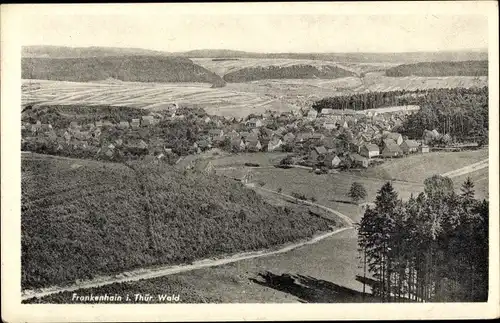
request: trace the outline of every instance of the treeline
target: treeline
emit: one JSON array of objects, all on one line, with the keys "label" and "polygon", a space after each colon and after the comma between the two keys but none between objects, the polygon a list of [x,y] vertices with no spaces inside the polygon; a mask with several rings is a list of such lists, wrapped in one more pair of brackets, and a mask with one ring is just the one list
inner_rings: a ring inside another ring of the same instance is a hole
[{"label": "treeline", "polygon": [[244,68],[225,74],[223,79],[227,82],[245,82],[266,79],[309,79],[316,78],[331,79],[352,76],[355,74],[353,73],[333,65],[323,65],[320,67],[309,65],[298,65],[285,66],[251,67]]},{"label": "treeline", "polygon": [[311,236],[320,231],[327,230],[331,222],[290,208],[276,207],[265,202],[257,193],[230,179],[214,175],[206,176],[189,172],[184,174],[166,165],[133,163],[128,166],[119,164],[72,160],[22,158],[21,253],[22,275],[21,282],[23,289],[66,283],[99,275],[119,273],[126,270],[153,265],[188,263],[195,260],[242,251],[261,249]]},{"label": "treeline", "polygon": [[22,58],[22,79],[37,79],[82,82],[106,80],[111,77],[122,81],[141,82],[202,82],[206,83],[223,84],[223,80],[216,74],[194,63],[190,59],[183,57],[139,56],[121,56],[115,57],[110,56],[104,57],[58,58]]},{"label": "treeline", "polygon": [[417,105],[434,105],[439,103],[451,106],[462,106],[479,101],[488,103],[488,87],[481,88],[471,88],[433,89],[410,91],[404,90],[384,92],[370,92],[324,98],[313,103],[312,108],[319,112],[325,108],[338,110],[349,109],[360,111],[370,109],[380,108],[388,106]]},{"label": "treeline", "polygon": [[425,192],[404,202],[399,199],[390,182],[386,183],[379,191],[375,201],[375,207],[367,209],[359,225],[358,242],[366,273],[373,277],[372,292],[386,302],[487,302],[488,294],[488,202],[474,199],[474,185],[469,179],[463,184],[460,196],[454,192],[452,180],[436,175],[425,181]]},{"label": "treeline", "polygon": [[429,77],[436,76],[488,76],[488,60],[483,60],[481,61],[460,61],[454,62],[448,61],[444,62],[423,62],[412,64],[405,64],[390,68],[385,71],[386,76],[394,77],[413,76],[425,76]]}]

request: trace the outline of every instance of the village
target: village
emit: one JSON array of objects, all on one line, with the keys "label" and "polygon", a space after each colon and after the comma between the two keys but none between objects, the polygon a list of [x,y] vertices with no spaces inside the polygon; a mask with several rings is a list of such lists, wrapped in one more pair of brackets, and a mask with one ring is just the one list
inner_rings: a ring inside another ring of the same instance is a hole
[{"label": "village", "polygon": [[[189,115],[198,126],[193,132],[197,132],[196,138],[187,150],[187,154],[195,156],[213,148],[219,148],[228,153],[274,151],[290,152],[292,157],[282,161],[283,163],[307,166],[318,172],[325,172],[336,169],[365,168],[382,163],[384,158],[397,158],[417,153],[427,153],[435,141],[451,143],[452,139],[448,134],[441,135],[437,130],[425,130],[421,138],[406,138],[398,132],[407,116],[419,110],[419,106],[400,106],[359,111],[345,110],[323,109],[319,112],[313,109],[288,112],[280,112],[268,111],[258,116],[251,115],[244,119],[211,115]],[[43,150],[50,146],[55,154],[70,155],[75,152],[92,158],[114,160],[124,156],[129,158],[138,157],[158,161],[164,159],[172,163],[179,163],[183,154],[176,153],[176,143],[170,142],[150,130],[167,120],[171,122],[181,122],[187,118],[175,103],[160,113],[152,112],[141,117],[115,123],[101,120],[86,124],[71,121],[68,127],[57,129],[38,120],[35,124],[22,123],[22,140],[23,150]],[[191,163],[185,163],[187,168],[192,168]]]}]

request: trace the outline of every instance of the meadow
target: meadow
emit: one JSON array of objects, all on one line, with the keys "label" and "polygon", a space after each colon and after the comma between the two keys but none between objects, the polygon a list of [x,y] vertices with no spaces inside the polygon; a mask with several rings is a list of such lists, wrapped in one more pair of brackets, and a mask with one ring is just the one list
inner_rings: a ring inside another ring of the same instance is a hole
[{"label": "meadow", "polygon": [[435,174],[443,174],[470,165],[488,158],[488,149],[477,150],[456,152],[433,152],[422,154],[417,153],[406,157],[394,159],[386,159],[383,164],[361,171],[360,176],[389,180],[391,179],[410,182],[421,183],[427,178]]}]

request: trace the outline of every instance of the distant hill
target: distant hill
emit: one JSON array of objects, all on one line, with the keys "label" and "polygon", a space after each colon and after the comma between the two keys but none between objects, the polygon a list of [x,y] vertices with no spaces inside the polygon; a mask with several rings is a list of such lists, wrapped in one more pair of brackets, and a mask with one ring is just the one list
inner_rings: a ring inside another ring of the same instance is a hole
[{"label": "distant hill", "polygon": [[67,159],[36,154],[22,159],[22,204],[21,217],[22,273],[21,283],[23,289],[66,283],[99,275],[112,274],[135,268],[164,264],[188,263],[195,260],[237,252],[266,248],[298,239],[309,237],[320,231],[326,231],[332,223],[304,212],[298,212],[291,209],[270,205],[252,190],[244,187],[241,183],[222,177],[189,172],[185,174],[165,165],[130,164],[130,168],[122,164],[106,163],[89,160]]},{"label": "distant hill", "polygon": [[102,47],[76,47],[54,46],[22,46],[22,57],[31,57],[54,58],[71,58],[94,57],[119,56],[128,56],[135,55],[142,56],[146,55],[153,56],[168,56],[169,53],[158,51],[145,49],[135,48]]},{"label": "distant hill", "polygon": [[488,60],[487,50],[473,50],[430,52],[384,53],[261,53],[222,49],[203,49],[180,52],[168,52],[135,48],[97,47],[77,47],[77,48],[58,46],[24,46],[22,50],[22,57],[48,57],[57,58],[80,57],[123,56],[137,55],[162,56],[179,56],[193,58],[274,58],[326,60],[341,62],[357,62],[374,63],[381,62],[404,63],[410,63],[432,61],[455,61],[478,60]]},{"label": "distant hill", "polygon": [[386,70],[386,76],[400,77],[401,76],[426,76],[430,77],[435,76],[488,76],[488,61],[467,61],[451,62],[447,62],[424,62],[413,64],[405,64],[390,68]]},{"label": "distant hill", "polygon": [[244,82],[265,79],[311,79],[315,78],[326,79],[330,79],[353,76],[354,73],[343,69],[333,65],[311,66],[313,65],[291,65],[289,66],[278,66],[256,67],[247,67],[225,74],[223,78],[227,82]]},{"label": "distant hill", "polygon": [[224,81],[216,74],[194,63],[190,59],[183,57],[139,56],[105,56],[101,57],[61,58],[22,58],[22,79],[37,79],[82,82],[105,80],[111,78],[123,81],[146,82],[203,82],[223,85]]}]

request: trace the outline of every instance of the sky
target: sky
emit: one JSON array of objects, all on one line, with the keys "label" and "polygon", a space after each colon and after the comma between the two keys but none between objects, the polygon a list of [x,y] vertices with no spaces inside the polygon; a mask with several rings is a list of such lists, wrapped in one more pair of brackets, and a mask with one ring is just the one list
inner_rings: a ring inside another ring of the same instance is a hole
[{"label": "sky", "polygon": [[32,12],[22,18],[22,45],[52,45],[78,47],[98,46],[142,48],[173,52],[200,49],[228,49],[258,52],[397,52],[484,49],[488,47],[488,21],[486,16],[457,14],[444,15],[406,14],[379,14],[375,15],[337,14],[281,14],[275,11],[269,14],[256,13],[221,13],[215,14],[169,13],[167,9],[154,11],[133,13],[129,11],[102,14],[44,12]]}]

